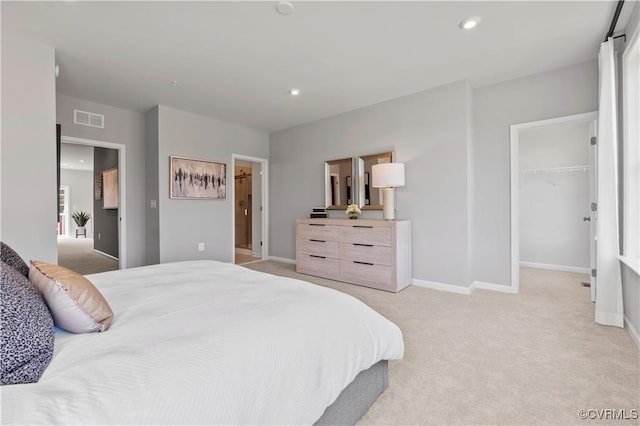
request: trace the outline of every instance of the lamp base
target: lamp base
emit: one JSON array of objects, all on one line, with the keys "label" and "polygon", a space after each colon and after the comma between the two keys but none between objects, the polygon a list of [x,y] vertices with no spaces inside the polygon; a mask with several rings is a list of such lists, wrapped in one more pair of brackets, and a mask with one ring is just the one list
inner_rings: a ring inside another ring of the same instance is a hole
[{"label": "lamp base", "polygon": [[383,219],[388,220],[395,220],[395,188],[389,187],[385,187],[387,188],[382,188],[382,195],[383,201],[382,199],[383,209]]}]

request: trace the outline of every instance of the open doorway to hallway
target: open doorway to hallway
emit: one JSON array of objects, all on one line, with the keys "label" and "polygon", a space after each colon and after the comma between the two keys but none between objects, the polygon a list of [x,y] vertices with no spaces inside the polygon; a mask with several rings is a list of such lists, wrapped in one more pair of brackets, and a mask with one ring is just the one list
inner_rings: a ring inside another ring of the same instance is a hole
[{"label": "open doorway to hallway", "polygon": [[119,269],[119,228],[118,187],[117,173],[118,169],[118,150],[71,143],[63,141],[60,147],[60,187],[59,196],[60,208],[58,228],[58,264],[84,275]]}]

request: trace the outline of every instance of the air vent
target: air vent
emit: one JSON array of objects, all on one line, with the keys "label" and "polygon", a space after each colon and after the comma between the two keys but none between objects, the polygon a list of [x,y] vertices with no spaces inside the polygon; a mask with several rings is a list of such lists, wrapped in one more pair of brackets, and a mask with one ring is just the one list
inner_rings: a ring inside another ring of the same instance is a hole
[{"label": "air vent", "polygon": [[76,124],[94,127],[100,128],[104,128],[104,115],[78,110],[74,110],[74,123]]}]

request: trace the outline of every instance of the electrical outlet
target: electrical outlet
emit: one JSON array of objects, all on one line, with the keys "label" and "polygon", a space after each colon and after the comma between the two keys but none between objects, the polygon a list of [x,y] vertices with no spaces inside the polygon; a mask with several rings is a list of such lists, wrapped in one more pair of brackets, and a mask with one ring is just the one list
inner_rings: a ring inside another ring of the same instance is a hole
[{"label": "electrical outlet", "polygon": [[198,251],[204,251],[205,249],[205,243],[199,243],[198,246]]}]

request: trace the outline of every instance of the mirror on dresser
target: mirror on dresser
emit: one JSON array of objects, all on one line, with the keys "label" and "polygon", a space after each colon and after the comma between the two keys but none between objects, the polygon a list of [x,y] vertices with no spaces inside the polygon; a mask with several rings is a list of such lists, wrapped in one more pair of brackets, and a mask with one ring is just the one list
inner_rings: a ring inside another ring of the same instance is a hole
[{"label": "mirror on dresser", "polygon": [[382,153],[358,157],[357,161],[358,167],[358,203],[361,208],[368,210],[382,210],[382,193],[380,188],[373,188],[372,184],[372,166],[376,164],[392,163],[394,160],[394,153],[390,151]]},{"label": "mirror on dresser", "polygon": [[354,197],[355,195],[355,183],[353,178],[354,174],[354,163],[353,158],[344,158],[325,162],[325,205],[327,209],[345,209],[350,204],[355,203]]}]

